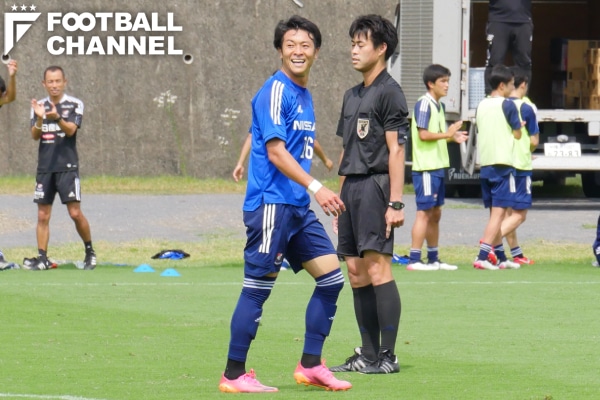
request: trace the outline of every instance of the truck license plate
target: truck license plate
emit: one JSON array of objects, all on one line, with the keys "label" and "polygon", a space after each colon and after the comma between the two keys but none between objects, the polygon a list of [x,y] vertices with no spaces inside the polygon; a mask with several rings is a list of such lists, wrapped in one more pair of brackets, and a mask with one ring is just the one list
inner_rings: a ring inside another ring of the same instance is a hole
[{"label": "truck license plate", "polygon": [[550,157],[581,157],[581,147],[580,143],[572,142],[565,143],[544,143],[544,155]]}]

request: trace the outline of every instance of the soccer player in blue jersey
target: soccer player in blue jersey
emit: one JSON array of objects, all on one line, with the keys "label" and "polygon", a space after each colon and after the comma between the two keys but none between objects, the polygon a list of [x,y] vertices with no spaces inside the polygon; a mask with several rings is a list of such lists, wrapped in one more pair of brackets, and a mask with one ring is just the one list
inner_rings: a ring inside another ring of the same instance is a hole
[{"label": "soccer player in blue jersey", "polygon": [[[476,113],[476,121],[478,130],[477,145],[481,168],[480,175],[482,190],[482,198],[485,207],[490,209],[490,215],[480,245],[480,250],[473,264],[474,268],[490,270],[507,269],[517,269],[521,265],[507,260],[502,243],[501,225],[507,210],[515,205],[515,173],[513,148],[515,140],[521,138],[521,124],[516,104],[508,98],[514,89],[514,76],[512,71],[504,65],[498,65],[493,68],[490,79],[492,90],[491,94],[479,103]],[[493,248],[500,263],[496,265],[487,260],[489,255]]]},{"label": "soccer player in blue jersey", "polygon": [[244,251],[244,279],[242,291],[231,320],[228,360],[218,388],[224,392],[277,392],[278,388],[264,385],[257,380],[253,370],[246,371],[247,354],[262,317],[263,305],[270,295],[285,256],[295,274],[304,268],[315,280],[316,286],[307,306],[305,320],[304,351],[293,375],[297,383],[321,387],[327,390],[348,390],[352,385],[348,382],[336,379],[321,360],[323,344],[330,331],[337,307],[336,303],[344,281],[335,250],[324,228],[310,208],[310,197],[307,190],[313,193],[316,201],[327,215],[339,216],[345,209],[344,204],[336,194],[325,187],[309,174],[314,152],[315,128],[315,117],[311,95],[307,88],[310,69],[317,56],[321,43],[321,35],[317,26],[305,18],[294,16],[286,21],[280,21],[276,27],[273,42],[281,60],[281,69],[268,79],[252,100],[252,140],[246,197],[243,206],[244,220],[247,230],[247,242]]}]

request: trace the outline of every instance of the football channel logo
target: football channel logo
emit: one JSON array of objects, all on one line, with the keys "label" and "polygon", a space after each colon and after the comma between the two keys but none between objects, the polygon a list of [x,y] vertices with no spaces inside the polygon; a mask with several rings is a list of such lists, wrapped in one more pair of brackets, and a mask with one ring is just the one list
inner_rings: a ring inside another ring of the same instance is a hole
[{"label": "football channel logo", "polygon": [[[146,13],[112,12],[95,11],[97,12],[46,12],[48,36],[46,47],[50,55],[183,55],[183,51],[176,47],[174,32],[183,32],[183,27],[176,24],[174,14],[169,12],[164,15],[154,12]],[[4,43],[2,61],[6,62],[10,60],[10,52],[42,14],[33,3],[31,6],[13,4],[8,12],[4,12]],[[183,57],[185,63],[191,63],[194,59],[189,53]]]}]

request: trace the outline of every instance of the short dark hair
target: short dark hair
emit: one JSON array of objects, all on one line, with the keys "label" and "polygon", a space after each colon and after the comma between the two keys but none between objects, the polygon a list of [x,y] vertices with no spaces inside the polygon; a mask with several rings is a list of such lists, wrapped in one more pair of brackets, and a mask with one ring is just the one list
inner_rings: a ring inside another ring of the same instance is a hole
[{"label": "short dark hair", "polygon": [[45,82],[47,72],[53,72],[60,71],[64,79],[65,75],[63,68],[62,70],[62,67],[53,65],[46,68],[43,75],[43,79]]},{"label": "short dark hair", "polygon": [[4,80],[0,76],[0,96],[2,96],[6,90],[6,85]]},{"label": "short dark hair", "polygon": [[514,77],[513,71],[508,67],[504,65],[500,64],[493,67],[489,80],[490,85],[493,91],[497,89],[501,83],[508,84]]},{"label": "short dark hair", "polygon": [[387,43],[387,48],[385,56],[385,60],[388,60],[394,53],[398,44],[398,36],[397,31],[393,24],[388,20],[379,15],[371,14],[357,17],[350,26],[349,33],[350,37],[353,38],[357,35],[363,34],[368,38],[370,33],[371,40],[375,48],[379,47],[383,43]]},{"label": "short dark hair", "polygon": [[445,77],[450,77],[451,73],[449,69],[441,65],[437,64],[432,64],[425,68],[423,75],[423,81],[427,90],[429,90],[428,83],[434,83],[439,79]]},{"label": "short dark hair", "polygon": [[514,80],[515,88],[518,88],[521,84],[526,83],[524,84],[529,84],[529,78],[528,76],[523,74],[515,73],[514,76]]},{"label": "short dark hair", "polygon": [[284,35],[291,30],[303,30],[307,32],[313,41],[316,49],[320,49],[322,39],[320,30],[316,24],[307,19],[297,15],[294,15],[287,20],[288,21],[280,20],[275,29],[273,44],[277,50],[281,49]]}]

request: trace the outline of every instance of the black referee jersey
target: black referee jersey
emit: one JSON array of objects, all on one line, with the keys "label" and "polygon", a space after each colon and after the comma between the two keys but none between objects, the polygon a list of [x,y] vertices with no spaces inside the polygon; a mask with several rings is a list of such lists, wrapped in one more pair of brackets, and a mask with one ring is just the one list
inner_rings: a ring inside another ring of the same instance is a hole
[{"label": "black referee jersey", "polygon": [[365,175],[389,172],[388,160],[389,154],[385,135],[385,131],[400,131],[405,135],[408,131],[408,107],[402,89],[385,69],[380,74],[370,86],[366,87],[362,83],[348,90],[344,96],[342,111],[337,130],[336,135],[343,138],[344,153],[340,166],[338,174],[342,176],[357,175]]}]

